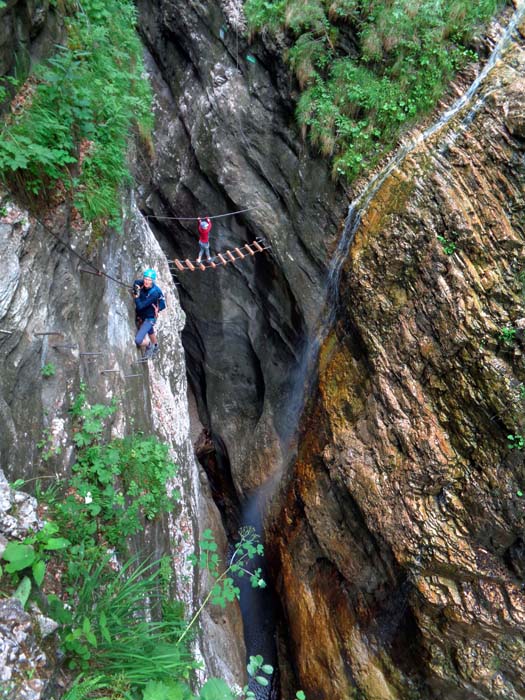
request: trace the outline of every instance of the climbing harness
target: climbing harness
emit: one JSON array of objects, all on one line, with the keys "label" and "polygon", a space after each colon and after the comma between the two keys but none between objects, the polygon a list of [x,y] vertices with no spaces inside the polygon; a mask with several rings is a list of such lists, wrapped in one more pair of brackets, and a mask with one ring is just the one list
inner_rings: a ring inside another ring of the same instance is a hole
[{"label": "climbing harness", "polygon": [[[220,265],[225,266],[229,263],[234,263],[247,257],[239,247],[234,247],[233,251],[227,250],[222,253],[218,253],[210,260],[200,262],[196,260],[192,261],[188,259],[175,259],[169,262],[170,267],[174,272],[173,265],[179,272],[191,270],[192,272],[198,269],[204,271],[208,268],[216,269]],[[271,246],[263,239],[259,237],[250,243],[241,247],[245,250],[249,257],[253,257],[258,253],[271,249]]]}]

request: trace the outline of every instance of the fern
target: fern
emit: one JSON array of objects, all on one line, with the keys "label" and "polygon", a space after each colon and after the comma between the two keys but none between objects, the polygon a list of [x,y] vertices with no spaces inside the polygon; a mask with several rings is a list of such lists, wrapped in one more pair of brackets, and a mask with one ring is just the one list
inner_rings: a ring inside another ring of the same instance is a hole
[{"label": "fern", "polygon": [[137,124],[146,134],[152,125],[150,88],[143,76],[142,49],[135,31],[136,13],[131,0],[82,0],[75,14],[67,20],[68,37],[66,45],[59,48],[56,55],[40,66],[21,88],[22,112],[10,117],[0,132],[0,174],[7,183],[21,186],[33,195],[49,194],[59,182],[73,195],[74,201],[84,220],[96,222],[101,229],[105,224],[118,225],[120,220],[119,188],[130,178],[125,158],[129,133],[132,125]]},{"label": "fern", "polygon": [[[80,676],[75,680],[73,685],[66,693],[63,697],[63,700],[85,700],[90,697],[93,692],[103,690],[108,688],[108,684],[107,677],[104,681],[104,676],[99,675],[91,678],[84,679],[84,676]],[[97,692],[97,698],[100,700],[101,698],[100,694]]]},{"label": "fern", "polygon": [[437,3],[432,0],[372,0],[365,4],[357,0],[246,0],[245,9],[250,29],[288,32],[287,58],[303,91],[297,106],[297,120],[324,155],[333,157],[333,173],[353,179],[367,166],[373,165],[396,140],[401,129],[409,122],[433,108],[454,72],[475,55],[468,45],[471,39],[504,2],[497,0],[443,0]]}]

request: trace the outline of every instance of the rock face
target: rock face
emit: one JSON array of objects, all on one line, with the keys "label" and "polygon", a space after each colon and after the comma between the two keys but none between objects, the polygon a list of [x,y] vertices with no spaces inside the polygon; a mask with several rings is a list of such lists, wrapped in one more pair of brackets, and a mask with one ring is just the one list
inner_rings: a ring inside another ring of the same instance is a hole
[{"label": "rock face", "polygon": [[524,28],[482,85],[480,93],[451,122],[414,150],[388,175],[364,212],[340,282],[341,305],[336,326],[326,339],[320,354],[318,391],[305,417],[299,456],[271,523],[272,561],[286,618],[285,633],[297,675],[295,681],[311,700],[361,698],[379,700],[440,699],[453,700],[525,698],[524,651],[525,608],[524,579],[525,470],[522,451],[509,449],[517,444],[525,428],[525,405],[523,248],[525,244],[523,83],[525,66]]},{"label": "rock face", "polygon": [[[35,605],[32,616],[24,610],[20,601],[15,597],[0,600],[0,681],[5,700],[40,700],[52,673],[52,666],[41,641],[56,630],[58,626],[56,622],[43,616]],[[2,470],[0,470],[0,558],[9,541],[20,541],[43,525],[37,514],[37,503],[35,499],[24,492],[11,489]]]},{"label": "rock face", "polygon": [[39,1],[31,0],[6,0],[5,7],[0,8],[0,76],[11,75],[16,71],[18,79],[34,63],[52,54],[55,49],[55,45],[63,35],[63,24],[60,14],[48,0]]},{"label": "rock face", "polygon": [[[324,280],[330,250],[335,242],[345,206],[343,192],[330,180],[328,164],[308,153],[295,130],[290,93],[291,78],[271,46],[260,43],[247,44],[242,32],[241,2],[211,2],[162,0],[140,0],[140,30],[151,53],[150,70],[156,87],[157,103],[156,156],[150,181],[145,186],[140,208],[156,217],[192,217],[251,209],[240,216],[215,219],[211,237],[212,252],[229,249],[262,236],[272,244],[272,252],[214,271],[179,274],[181,301],[189,319],[183,335],[191,384],[197,400],[201,421],[211,432],[223,468],[230,469],[240,495],[262,483],[284,460],[291,426],[295,427],[297,408],[287,399],[303,381],[303,342],[316,323],[324,295]],[[149,221],[172,257],[195,259],[198,251],[197,222],[154,218]]]},{"label": "rock face", "polygon": [[[176,581],[174,593],[192,610],[197,608],[203,584],[186,561],[197,545],[201,530],[210,526],[220,539],[222,530],[219,517],[195,459],[190,434],[185,365],[180,336],[185,321],[163,252],[131,199],[128,205],[129,214],[123,235],[113,235],[95,245],[86,230],[70,230],[66,208],[58,207],[42,221],[21,210],[4,195],[0,204],[0,251],[5,279],[0,294],[0,396],[0,463],[9,479],[66,476],[73,460],[72,424],[67,411],[82,382],[86,384],[89,403],[107,403],[117,397],[119,406],[110,430],[115,437],[136,430],[156,433],[169,443],[180,472],[172,485],[182,491],[181,507],[177,515],[152,525],[133,545],[145,556],[171,554]],[[168,303],[159,323],[160,361],[145,366],[134,364],[138,357],[133,341],[134,329],[133,304],[128,290],[111,280],[81,271],[89,268],[50,234],[50,230],[67,240],[74,250],[115,278],[130,284],[148,266],[156,269]],[[205,654],[206,672],[240,683],[244,680],[244,654],[236,611],[232,609],[228,616],[208,614],[196,654]],[[47,365],[54,369],[53,376],[43,376],[42,368]],[[209,638],[217,640],[217,646],[209,649]]]}]

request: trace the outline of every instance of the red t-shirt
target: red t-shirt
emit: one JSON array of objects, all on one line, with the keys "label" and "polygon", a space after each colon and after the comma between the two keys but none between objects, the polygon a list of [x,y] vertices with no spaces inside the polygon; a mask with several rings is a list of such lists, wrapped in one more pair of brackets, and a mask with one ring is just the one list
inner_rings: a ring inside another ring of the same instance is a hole
[{"label": "red t-shirt", "polygon": [[[199,228],[198,226],[199,234],[199,241],[204,244],[209,243],[209,234],[211,230],[212,226],[211,220],[207,217],[204,221],[199,219]],[[205,222],[209,225],[206,227],[202,226]]]}]

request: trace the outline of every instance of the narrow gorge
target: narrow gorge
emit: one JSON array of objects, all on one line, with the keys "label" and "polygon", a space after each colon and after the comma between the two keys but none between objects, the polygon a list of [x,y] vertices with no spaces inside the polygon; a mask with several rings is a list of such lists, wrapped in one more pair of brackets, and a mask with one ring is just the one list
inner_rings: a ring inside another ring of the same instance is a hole
[{"label": "narrow gorge", "polygon": [[[3,176],[0,194],[0,247],[5,281],[0,296],[0,471],[0,553],[42,528],[57,496],[44,507],[22,492],[40,495],[47,481],[68,484],[71,499],[90,505],[92,497],[73,480],[82,466],[82,426],[74,410],[80,394],[91,407],[115,405],[102,432],[112,448],[132,435],[153,436],[168,446],[177,471],[164,486],[177,501],[172,511],[141,515],[141,528],[127,536],[126,556],[158,563],[163,594],[179,624],[157,646],[186,638],[192,657],[180,679],[163,674],[138,682],[129,667],[101,689],[73,684],[106,672],[85,660],[68,667],[74,643],[59,631],[44,632],[42,617],[53,619],[51,599],[68,567],[52,558],[40,586],[38,568],[11,575],[2,559],[0,615],[0,696],[9,700],[76,700],[81,697],[115,700],[228,700],[253,697],[274,700],[520,700],[525,697],[525,471],[524,467],[525,337],[525,160],[525,4],[501,6],[464,52],[468,59],[433,110],[410,122],[350,185],[296,124],[304,86],[293,72],[296,0],[262,3],[268,12],[287,11],[287,29],[249,29],[242,0],[137,0],[135,18],[155,115],[151,132],[136,126],[126,148],[130,177],[120,192],[124,216],[121,234],[88,221],[64,184],[31,197],[16,178]],[[41,77],[14,84],[65,44],[78,3],[12,0],[0,4],[0,67],[4,80],[3,113],[8,128],[33,98]],[[154,268],[168,305],[158,320],[160,359],[142,363],[134,345],[134,309],[129,287],[146,268]],[[215,255],[259,239],[268,250],[213,268],[179,271],[173,260],[195,260],[198,250],[197,217],[212,216],[211,248]],[[243,578],[230,579],[240,592],[218,587],[237,555],[236,544],[259,533],[264,544]],[[363,3],[318,1],[335,24],[369,7]],[[103,647],[105,623],[97,616],[70,632],[88,646],[91,627]],[[98,541],[115,572],[128,564],[99,527]],[[77,183],[91,148],[89,129],[69,169]],[[349,57],[355,55],[361,34],[343,27],[339,39]],[[104,5],[90,0],[85,7],[93,24]],[[20,601],[24,573],[33,592]],[[324,45],[336,45],[335,34],[325,29]],[[89,109],[81,88],[75,109]],[[80,584],[66,588],[73,607]],[[146,616],[159,616],[153,594]],[[414,3],[414,17],[427,5]],[[141,496],[151,487],[138,481]]]}]

